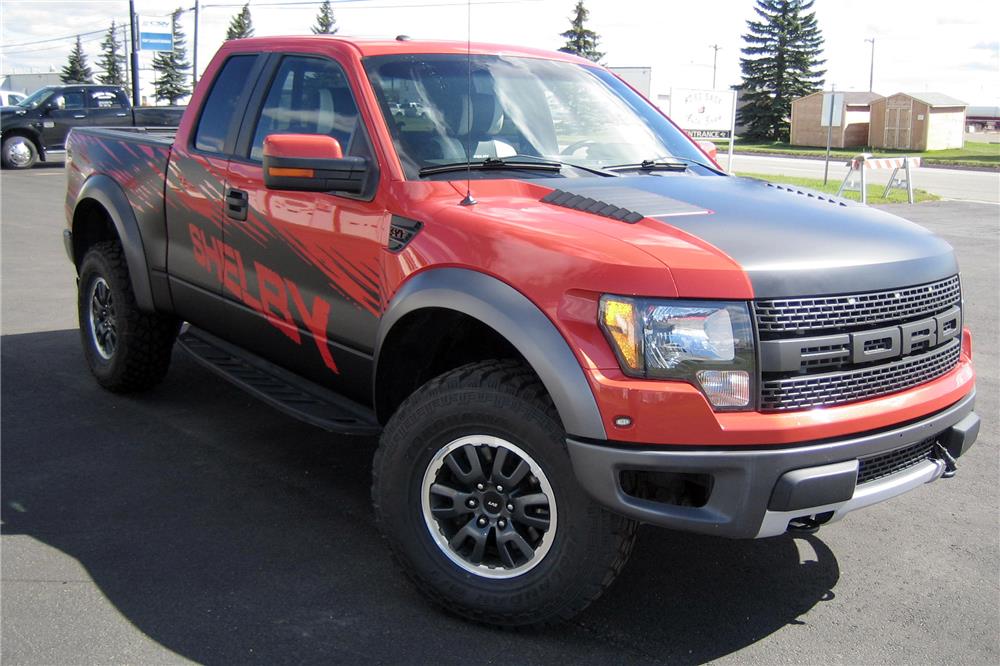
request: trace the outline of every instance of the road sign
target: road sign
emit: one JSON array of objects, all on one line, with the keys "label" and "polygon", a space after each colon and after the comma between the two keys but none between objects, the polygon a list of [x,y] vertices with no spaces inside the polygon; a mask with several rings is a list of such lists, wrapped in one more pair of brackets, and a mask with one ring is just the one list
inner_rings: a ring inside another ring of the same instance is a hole
[{"label": "road sign", "polygon": [[732,128],[732,120],[735,109],[735,92],[728,90],[707,90],[672,88],[670,95],[670,106],[669,117],[694,138],[731,138]]},{"label": "road sign", "polygon": [[672,88],[670,92],[670,109],[667,115],[694,139],[729,139],[729,155],[728,170],[733,173],[733,148],[735,133],[736,92],[731,90],[707,90]]},{"label": "road sign", "polygon": [[139,49],[154,51],[173,51],[172,17],[138,17],[139,33]]},{"label": "road sign", "polygon": [[840,127],[843,121],[844,93],[824,93],[821,120],[821,127]]}]

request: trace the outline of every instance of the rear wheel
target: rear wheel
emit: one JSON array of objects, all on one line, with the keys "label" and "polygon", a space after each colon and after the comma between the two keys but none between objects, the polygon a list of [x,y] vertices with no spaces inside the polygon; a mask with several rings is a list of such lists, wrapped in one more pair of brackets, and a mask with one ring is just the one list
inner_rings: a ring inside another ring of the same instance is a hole
[{"label": "rear wheel", "polygon": [[38,159],[38,152],[33,142],[26,137],[14,135],[4,140],[2,144],[2,152],[0,156],[4,168],[13,169],[26,169],[32,167]]},{"label": "rear wheel", "polygon": [[136,304],[123,251],[118,241],[105,241],[96,244],[87,251],[80,265],[78,308],[81,337],[85,357],[93,374],[103,387],[116,392],[130,392],[148,388],[162,381],[169,366],[172,348],[181,323],[174,318],[159,314],[142,312]]},{"label": "rear wheel", "polygon": [[534,373],[519,362],[488,361],[465,366],[432,380],[404,402],[385,428],[374,466],[373,498],[380,527],[405,572],[429,598],[445,609],[469,619],[505,626],[546,624],[568,619],[594,601],[621,571],[633,546],[635,524],[608,512],[589,499],[577,483],[564,444],[565,435],[551,402]]}]

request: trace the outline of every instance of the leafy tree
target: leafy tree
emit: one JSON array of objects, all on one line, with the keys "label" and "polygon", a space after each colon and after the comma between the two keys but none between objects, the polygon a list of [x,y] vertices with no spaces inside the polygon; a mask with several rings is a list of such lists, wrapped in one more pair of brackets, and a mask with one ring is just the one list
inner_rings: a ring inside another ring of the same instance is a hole
[{"label": "leafy tree", "polygon": [[82,48],[81,38],[77,36],[75,45],[68,58],[67,64],[63,68],[59,79],[64,83],[93,83],[93,75],[92,71],[88,65],[86,55]]},{"label": "leafy tree", "polygon": [[175,105],[180,99],[189,95],[191,90],[188,85],[191,76],[185,72],[192,66],[186,60],[186,49],[185,36],[180,27],[180,19],[183,9],[179,8],[172,13],[173,50],[157,52],[153,59],[153,68],[157,75],[154,81],[154,96],[157,101],[167,100],[170,105]]},{"label": "leafy tree", "polygon": [[565,45],[559,49],[560,51],[575,54],[595,62],[599,61],[606,54],[597,50],[600,39],[596,32],[586,28],[585,24],[589,17],[589,12],[584,6],[583,0],[578,0],[574,10],[574,14],[571,18],[571,28],[560,35],[567,40]]},{"label": "leafy tree", "polygon": [[248,3],[243,6],[240,12],[233,16],[226,33],[226,40],[247,38],[255,35]]},{"label": "leafy tree", "polygon": [[104,40],[101,42],[102,54],[96,64],[104,73],[97,76],[99,82],[108,85],[123,86],[127,92],[129,88],[124,71],[125,57],[122,46],[118,39],[116,24],[113,20]]},{"label": "leafy tree", "polygon": [[330,0],[324,0],[320,8],[316,18],[316,25],[311,28],[312,34],[333,34],[337,33],[339,29],[336,25],[336,20],[332,9]]},{"label": "leafy tree", "polygon": [[792,100],[822,88],[825,71],[817,68],[827,61],[821,58],[824,40],[818,27],[814,12],[809,12],[814,0],[757,0],[754,10],[761,20],[748,20],[749,33],[743,36],[747,46],[742,49],[741,64],[745,105],[739,112],[738,122],[746,126],[748,138],[787,141]]}]

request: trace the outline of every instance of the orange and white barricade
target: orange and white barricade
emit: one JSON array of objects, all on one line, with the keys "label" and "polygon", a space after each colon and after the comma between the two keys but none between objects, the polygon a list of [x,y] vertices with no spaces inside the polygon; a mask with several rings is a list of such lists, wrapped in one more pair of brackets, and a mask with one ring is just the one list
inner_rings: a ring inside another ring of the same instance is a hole
[{"label": "orange and white barricade", "polygon": [[893,169],[892,173],[882,195],[883,199],[887,198],[891,189],[906,189],[909,203],[914,203],[912,176],[911,170],[920,166],[921,158],[916,156],[907,156],[887,158],[876,158],[865,152],[853,158],[845,164],[850,168],[838,191],[838,196],[845,191],[860,191],[862,203],[867,204],[867,171],[873,169]]}]

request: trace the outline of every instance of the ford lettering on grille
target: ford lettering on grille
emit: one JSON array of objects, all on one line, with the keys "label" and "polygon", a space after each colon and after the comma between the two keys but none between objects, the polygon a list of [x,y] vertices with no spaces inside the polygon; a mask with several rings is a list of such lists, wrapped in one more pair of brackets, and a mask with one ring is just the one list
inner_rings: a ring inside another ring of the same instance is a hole
[{"label": "ford lettering on grille", "polygon": [[[811,303],[817,310],[811,317],[811,324],[776,330],[775,302],[766,300],[754,304],[760,338],[761,389],[760,406],[761,411],[784,411],[837,405],[881,396],[933,380],[951,370],[958,363],[962,322],[957,275],[930,286],[915,287],[891,292],[878,292],[835,297],[804,298],[789,302],[797,308],[803,303]],[[837,309],[841,303],[852,304],[851,317],[823,314]],[[910,297],[904,310],[886,300],[897,295]],[[802,336],[810,327],[822,335]]]}]

